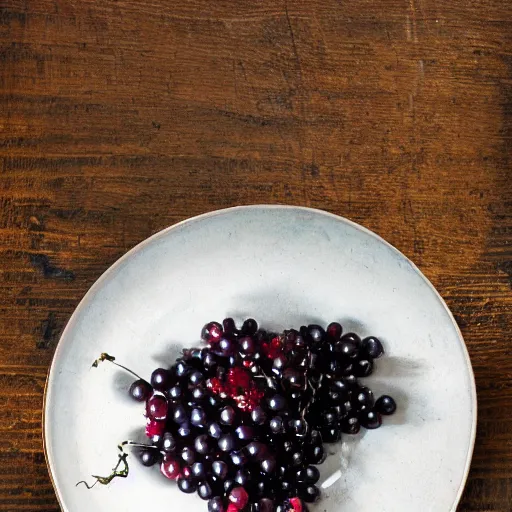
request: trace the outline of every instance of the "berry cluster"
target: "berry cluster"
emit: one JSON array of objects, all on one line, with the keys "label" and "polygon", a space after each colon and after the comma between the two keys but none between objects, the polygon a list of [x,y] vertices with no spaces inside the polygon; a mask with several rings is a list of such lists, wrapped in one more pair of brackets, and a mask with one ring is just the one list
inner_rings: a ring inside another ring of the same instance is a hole
[{"label": "berry cluster", "polygon": [[383,346],[375,336],[361,340],[355,333],[343,334],[341,324],[333,322],[325,330],[319,325],[305,326],[278,334],[259,329],[255,320],[247,319],[239,330],[230,317],[221,323],[209,322],[202,330],[201,336],[207,347],[186,350],[170,369],[156,368],[149,382],[139,378],[129,387],[132,398],[146,405],[146,434],[153,443],[140,449],[140,459],[145,466],[159,464],[161,473],[168,479],[175,480],[181,492],[196,493],[208,503],[208,512],[238,512],[306,511],[307,504],[317,500],[319,472],[315,466],[325,460],[324,443],[338,442],[342,433],[355,434],[362,428],[373,429],[381,426],[382,416],[394,413],[396,405],[392,397],[384,396],[375,401],[372,391],[357,380],[372,374],[374,360],[383,354]]}]

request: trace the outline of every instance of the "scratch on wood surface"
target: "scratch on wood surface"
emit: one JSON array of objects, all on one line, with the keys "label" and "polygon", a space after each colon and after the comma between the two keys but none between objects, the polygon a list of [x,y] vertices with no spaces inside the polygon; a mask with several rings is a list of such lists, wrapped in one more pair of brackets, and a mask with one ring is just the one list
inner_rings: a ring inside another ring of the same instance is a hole
[{"label": "scratch on wood surface", "polygon": [[53,265],[45,254],[31,254],[29,257],[31,263],[33,267],[41,271],[45,278],[52,278],[68,280],[73,280],[75,277],[74,272]]}]

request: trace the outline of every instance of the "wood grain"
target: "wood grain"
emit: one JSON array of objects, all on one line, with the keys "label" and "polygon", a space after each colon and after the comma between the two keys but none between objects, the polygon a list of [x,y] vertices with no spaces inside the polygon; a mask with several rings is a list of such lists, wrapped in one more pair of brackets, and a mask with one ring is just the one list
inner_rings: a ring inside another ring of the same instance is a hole
[{"label": "wood grain", "polygon": [[1,0],[0,5],[0,433],[0,511],[58,511],[42,453],[41,412],[45,376],[61,330],[82,296],[99,275],[129,248],[164,227],[195,214],[236,204],[281,203],[318,207],[347,217],[379,233],[415,261],[443,295],[462,328],[475,370],[479,399],[479,428],[473,464],[460,512],[512,511],[512,292],[512,178],[510,160],[512,129],[512,3],[501,0],[377,0],[217,1],[184,0],[180,2],[117,0]]}]

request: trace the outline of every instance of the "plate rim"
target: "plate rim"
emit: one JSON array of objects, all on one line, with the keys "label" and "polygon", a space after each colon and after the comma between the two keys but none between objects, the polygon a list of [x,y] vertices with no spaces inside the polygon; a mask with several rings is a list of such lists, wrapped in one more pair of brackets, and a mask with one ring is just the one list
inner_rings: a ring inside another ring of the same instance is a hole
[{"label": "plate rim", "polygon": [[478,406],[475,377],[468,350],[461,331],[452,313],[443,298],[431,282],[422,272],[417,265],[392,244],[373,231],[345,217],[321,209],[303,206],[276,204],[256,204],[252,205],[241,205],[209,211],[183,220],[166,227],[143,240],[130,249],[110,265],[96,280],[90,287],[76,306],[60,336],[52,356],[52,360],[47,372],[43,395],[42,420],[42,430],[43,450],[48,473],[60,508],[64,511],[68,510],[64,505],[54,473],[53,468],[55,463],[51,457],[47,438],[49,434],[49,424],[46,419],[51,398],[50,386],[53,382],[54,370],[62,350],[64,338],[70,328],[73,320],[87,301],[109,276],[114,271],[133,255],[158,238],[164,236],[169,232],[184,225],[198,222],[211,217],[223,215],[239,210],[296,210],[329,217],[347,224],[379,241],[404,259],[419,276],[423,279],[442,305],[455,329],[462,348],[470,382],[469,390],[471,398],[472,418],[469,443],[464,470],[459,487],[450,511],[454,511],[459,503],[467,483],[475,445],[478,413]]}]

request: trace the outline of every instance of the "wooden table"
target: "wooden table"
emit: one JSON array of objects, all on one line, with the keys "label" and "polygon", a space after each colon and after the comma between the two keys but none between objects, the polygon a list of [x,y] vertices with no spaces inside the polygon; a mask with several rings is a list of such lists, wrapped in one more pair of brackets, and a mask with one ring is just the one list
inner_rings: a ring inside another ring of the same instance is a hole
[{"label": "wooden table", "polygon": [[512,201],[511,147],[512,129],[512,4],[504,0],[400,0],[217,1],[49,0],[4,0],[0,5],[0,247],[1,251],[0,338],[0,511],[54,511],[59,509],[46,469],[41,440],[41,409],[46,373],[61,330],[84,293],[107,267],[134,245],[160,229],[192,215],[227,206],[254,203],[305,204],[343,215],[377,232],[415,261],[447,301],[462,329],[475,370],[479,399],[479,427],[472,469],[459,511],[512,511]]}]

